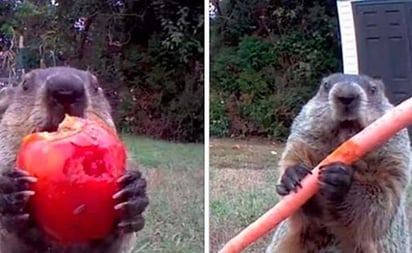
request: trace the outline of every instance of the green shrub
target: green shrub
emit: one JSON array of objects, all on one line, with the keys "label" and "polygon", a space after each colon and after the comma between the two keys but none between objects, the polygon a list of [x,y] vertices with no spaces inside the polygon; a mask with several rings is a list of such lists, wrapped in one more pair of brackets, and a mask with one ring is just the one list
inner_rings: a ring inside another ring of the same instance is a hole
[{"label": "green shrub", "polygon": [[225,102],[220,96],[216,95],[211,95],[210,98],[210,127],[209,125],[210,136],[220,137],[227,136],[228,134],[229,124],[229,120],[226,113],[225,108]]},{"label": "green shrub", "polygon": [[121,128],[125,131],[159,137],[165,139],[191,141],[202,141],[204,133],[204,87],[202,77],[203,65],[199,60],[192,63],[198,65],[197,73],[188,73],[188,65],[177,56],[182,52],[168,50],[161,45],[161,40],[157,37],[152,37],[147,49],[139,47],[129,47],[122,63],[122,77],[128,81],[122,92],[120,108],[121,115],[120,120]]},{"label": "green shrub", "polygon": [[[31,0],[21,1],[5,0],[0,5],[0,50],[8,49],[9,45],[14,45],[13,52],[17,52],[19,35],[23,35],[27,52],[26,71],[40,67],[40,61],[47,66],[66,65],[82,69],[88,69],[98,77],[113,107],[114,116],[121,131],[171,140],[190,142],[203,141],[204,129],[203,41],[204,29],[204,1],[168,1],[164,0],[146,1],[59,1],[59,5],[53,5],[48,1],[37,1]],[[84,26],[77,22],[79,18],[83,18]],[[15,63],[15,59],[11,59],[10,67]]]},{"label": "green shrub", "polygon": [[316,92],[319,80],[323,76],[340,70],[340,51],[338,43],[338,38],[336,2],[324,0],[315,1],[283,0],[249,0],[218,2],[220,11],[211,23],[212,46],[211,51],[211,93],[220,95],[212,98],[210,109],[214,120],[211,124],[211,136],[263,136],[281,140],[285,139],[289,132],[290,125],[304,103]]},{"label": "green shrub", "polygon": [[[297,32],[281,36],[272,42],[255,37],[243,37],[238,46],[224,49],[214,56],[211,67],[211,85],[213,92],[221,94],[220,98],[211,101],[211,136],[231,135],[244,136],[250,135],[267,136],[277,139],[285,139],[292,121],[304,103],[314,94],[320,78],[327,73],[335,70],[338,62],[333,52],[329,52],[322,48],[323,39],[319,36],[305,36]],[[222,104],[229,104],[230,110],[223,110]]]}]

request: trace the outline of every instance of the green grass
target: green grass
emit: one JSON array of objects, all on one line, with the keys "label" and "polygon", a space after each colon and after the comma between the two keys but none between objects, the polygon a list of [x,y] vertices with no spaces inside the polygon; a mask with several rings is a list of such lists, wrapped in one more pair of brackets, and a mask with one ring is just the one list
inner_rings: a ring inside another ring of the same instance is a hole
[{"label": "green grass", "polygon": [[[221,140],[211,139],[210,156],[210,233],[211,252],[216,252],[231,238],[248,225],[254,221],[278,201],[277,195],[275,191],[276,180],[277,176],[276,163],[280,156],[282,147],[268,142],[250,142],[227,140]],[[271,232],[268,235],[258,241],[243,252],[263,252],[271,237]]]},{"label": "green grass", "polygon": [[[277,167],[277,161],[279,160],[283,147],[267,141],[254,142],[246,141],[238,141],[223,139],[212,139],[210,147],[210,232],[211,252],[216,253],[225,243],[248,225],[254,221],[275,204],[278,200],[275,190],[276,181],[278,176]],[[242,252],[249,253],[262,253],[268,245],[273,234],[272,231]],[[406,205],[408,207],[412,206],[412,183],[408,189]],[[412,212],[407,208],[410,226],[410,230],[412,230]]]},{"label": "green grass", "polygon": [[134,160],[138,160],[141,164],[147,167],[172,170],[176,169],[181,170],[190,170],[203,168],[204,164],[204,151],[203,144],[188,144],[176,143],[158,140],[154,140],[146,137],[134,137],[127,135],[122,135],[122,138],[128,147],[129,157]]},{"label": "green grass", "polygon": [[203,144],[182,144],[155,140],[147,138],[121,135],[127,145],[129,153],[129,159],[140,164],[143,172],[148,181],[148,194],[150,202],[149,206],[145,213],[146,223],[144,229],[137,234],[138,242],[133,253],[143,252],[148,253],[156,252],[169,253],[191,253],[204,252],[204,149]]}]

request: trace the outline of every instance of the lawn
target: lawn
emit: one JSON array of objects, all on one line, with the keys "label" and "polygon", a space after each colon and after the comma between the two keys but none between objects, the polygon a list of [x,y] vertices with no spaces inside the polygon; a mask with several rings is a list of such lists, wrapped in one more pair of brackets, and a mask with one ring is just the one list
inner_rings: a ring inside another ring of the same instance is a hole
[{"label": "lawn", "polygon": [[[211,252],[217,252],[223,245],[228,240],[253,221],[260,216],[277,202],[277,196],[275,192],[275,187],[277,175],[276,167],[276,163],[281,154],[282,146],[266,141],[239,141],[224,139],[210,139],[210,146],[210,244]],[[270,233],[243,252],[257,252],[262,253],[264,248],[270,240]]]},{"label": "lawn", "polygon": [[165,253],[204,253],[204,144],[181,144],[155,140],[147,138],[123,135],[122,137],[128,146],[129,158],[132,162],[136,162],[142,165],[141,169],[148,181],[148,193],[150,200],[150,204],[145,214],[146,224],[143,230],[138,233],[138,242],[133,253],[143,252],[148,253],[160,252]]},{"label": "lawn", "polygon": [[[260,216],[278,201],[277,195],[275,191],[276,178],[278,177],[276,167],[284,146],[266,141],[239,141],[227,139],[210,139],[210,244],[211,252],[216,253],[227,241]],[[269,243],[274,231],[258,241],[243,252],[252,253],[262,253]],[[407,206],[412,207],[412,186],[408,191]],[[408,213],[412,231],[412,213],[409,208]]]}]

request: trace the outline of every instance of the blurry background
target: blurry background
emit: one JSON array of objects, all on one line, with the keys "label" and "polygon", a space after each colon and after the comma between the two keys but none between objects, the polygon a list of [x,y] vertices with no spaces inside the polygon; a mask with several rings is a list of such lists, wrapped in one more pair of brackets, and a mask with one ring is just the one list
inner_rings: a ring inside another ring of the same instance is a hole
[{"label": "blurry background", "polygon": [[[277,202],[275,187],[277,178],[277,162],[280,157],[292,121],[303,105],[316,91],[321,77],[332,72],[342,71],[342,61],[338,25],[336,0],[317,0],[313,1],[299,0],[210,0],[209,6],[211,29],[210,55],[211,59],[210,104],[210,214],[210,236],[212,252],[216,252],[228,240],[260,216]],[[261,253],[268,244],[271,233],[244,252]]]},{"label": "blurry background", "polygon": [[[176,1],[160,0],[94,0],[86,1],[0,0],[0,83],[18,82],[22,68],[26,72],[34,68],[64,65],[90,70],[98,76],[112,105],[115,118],[123,139],[128,144],[130,161],[141,165],[148,178],[148,190],[151,203],[146,213],[146,226],[138,235],[139,240],[134,252],[203,252],[203,187],[204,93],[203,72],[204,2],[197,0],[180,0]],[[19,49],[19,38],[23,38],[24,48]]]},{"label": "blurry background", "polygon": [[211,136],[255,136],[268,137],[282,141],[288,133],[288,127],[303,103],[314,94],[320,78],[328,73],[341,70],[341,52],[339,45],[336,1],[330,0],[307,1],[257,0],[240,1],[222,0],[212,0],[211,5],[211,111]]},{"label": "blurry background", "polygon": [[203,141],[203,26],[204,18],[202,1],[158,1],[128,0],[62,1],[28,0],[24,1],[12,0],[1,0],[0,5],[0,46],[2,69],[10,70],[14,66],[16,58],[6,58],[7,54],[15,56],[18,50],[18,36],[23,35],[26,49],[24,62],[26,71],[42,66],[67,65],[84,69],[89,69],[98,75],[114,105],[121,129],[128,132],[153,136],[166,139],[186,141]]}]

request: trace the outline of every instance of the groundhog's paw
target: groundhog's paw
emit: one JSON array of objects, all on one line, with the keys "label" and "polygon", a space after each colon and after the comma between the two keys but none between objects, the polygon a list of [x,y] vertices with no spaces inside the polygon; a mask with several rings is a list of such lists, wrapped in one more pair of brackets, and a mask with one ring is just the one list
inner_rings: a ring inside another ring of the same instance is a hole
[{"label": "groundhog's paw", "polygon": [[281,178],[280,182],[281,183],[276,186],[276,190],[279,195],[283,196],[287,195],[292,191],[297,192],[299,186],[300,188],[301,186],[300,182],[307,174],[311,174],[311,170],[304,165],[303,164],[299,164],[294,166],[287,168]]},{"label": "groundhog's paw", "polygon": [[4,173],[0,175],[0,223],[9,231],[16,231],[20,229],[28,224],[29,216],[25,209],[30,196],[34,195],[34,192],[29,189],[29,184],[37,181],[37,179],[28,175],[28,173],[22,170],[18,169],[14,169]]},{"label": "groundhog's paw", "polygon": [[353,176],[353,170],[351,166],[346,165],[342,163],[334,163],[321,167],[319,174],[319,178],[320,192],[322,196],[331,201],[340,201],[345,196],[349,189],[351,185]]},{"label": "groundhog's paw", "polygon": [[118,179],[118,182],[122,185],[122,189],[116,193],[113,197],[116,199],[122,199],[122,202],[115,206],[115,209],[121,209],[123,212],[123,216],[118,225],[119,230],[126,233],[136,232],[140,230],[144,227],[144,218],[142,214],[148,206],[149,202],[148,198],[146,194],[146,181],[141,175],[140,171],[128,171],[125,175]]}]

